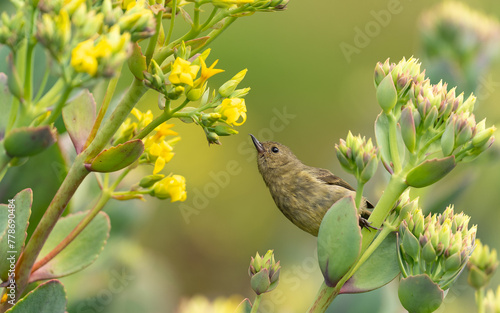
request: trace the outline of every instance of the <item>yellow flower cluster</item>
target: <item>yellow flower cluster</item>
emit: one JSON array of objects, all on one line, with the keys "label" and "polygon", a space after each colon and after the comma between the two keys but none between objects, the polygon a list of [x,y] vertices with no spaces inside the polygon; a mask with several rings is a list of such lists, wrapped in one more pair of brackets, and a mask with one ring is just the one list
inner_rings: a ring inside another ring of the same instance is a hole
[{"label": "yellow flower cluster", "polygon": [[174,155],[173,148],[172,146],[180,140],[180,137],[176,137],[172,139],[166,141],[164,137],[171,135],[175,136],[179,134],[171,129],[175,124],[167,124],[163,123],[155,129],[156,133],[145,138],[144,140],[145,150],[145,154],[148,160],[154,161],[154,165],[153,174],[159,173],[172,158]]},{"label": "yellow flower cluster", "polygon": [[118,26],[113,26],[108,34],[101,36],[99,41],[96,43],[92,38],[79,43],[72,51],[70,65],[78,72],[87,73],[91,76],[96,76],[101,60],[104,68],[107,65],[114,66],[121,65],[121,63],[126,57],[130,35],[127,33],[120,35],[120,31]]},{"label": "yellow flower cluster", "polygon": [[[240,98],[225,98],[220,105],[215,108],[215,112],[220,113],[225,122],[231,125],[240,126],[246,121],[247,117],[246,113],[247,111],[244,99]],[[241,122],[237,122],[241,118]]]},{"label": "yellow flower cluster", "polygon": [[180,201],[185,201],[187,196],[186,189],[186,182],[184,177],[180,175],[173,175],[165,178],[157,182],[153,185],[153,189],[155,197],[162,199],[170,198],[171,202]]},{"label": "yellow flower cluster", "polygon": [[196,65],[192,65],[191,62],[184,60],[183,58],[177,57],[173,63],[171,72],[169,78],[170,82],[175,85],[184,84],[191,86],[193,86],[194,80],[201,66]]}]

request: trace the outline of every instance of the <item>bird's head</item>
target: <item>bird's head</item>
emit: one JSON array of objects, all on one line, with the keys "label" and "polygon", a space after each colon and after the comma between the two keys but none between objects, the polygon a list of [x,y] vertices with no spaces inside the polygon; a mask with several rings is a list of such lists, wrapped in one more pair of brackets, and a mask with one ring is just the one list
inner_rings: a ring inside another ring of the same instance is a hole
[{"label": "bird's head", "polygon": [[290,149],[284,145],[277,142],[269,141],[265,142],[261,142],[254,136],[251,133],[250,135],[258,153],[257,158],[258,167],[261,172],[267,172],[268,169],[274,169],[279,168],[285,166],[289,164],[293,165],[295,163],[300,162]]}]

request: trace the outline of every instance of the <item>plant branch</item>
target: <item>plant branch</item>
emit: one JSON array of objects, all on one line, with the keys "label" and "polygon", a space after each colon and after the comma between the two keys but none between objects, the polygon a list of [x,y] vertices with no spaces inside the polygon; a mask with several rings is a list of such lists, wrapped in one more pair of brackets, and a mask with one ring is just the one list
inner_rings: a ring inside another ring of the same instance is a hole
[{"label": "plant branch", "polygon": [[258,307],[259,307],[262,296],[263,295],[256,295],[256,297],[252,306],[251,312],[249,313],[257,313],[258,311]]}]

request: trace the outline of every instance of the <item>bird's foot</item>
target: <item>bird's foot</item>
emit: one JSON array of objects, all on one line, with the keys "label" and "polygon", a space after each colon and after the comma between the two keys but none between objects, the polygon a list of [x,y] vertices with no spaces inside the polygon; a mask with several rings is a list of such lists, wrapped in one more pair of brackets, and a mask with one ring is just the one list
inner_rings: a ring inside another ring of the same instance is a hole
[{"label": "bird's foot", "polygon": [[368,230],[372,229],[376,230],[380,230],[379,228],[372,226],[370,222],[365,218],[361,216],[359,216],[359,226],[362,228],[367,228]]}]

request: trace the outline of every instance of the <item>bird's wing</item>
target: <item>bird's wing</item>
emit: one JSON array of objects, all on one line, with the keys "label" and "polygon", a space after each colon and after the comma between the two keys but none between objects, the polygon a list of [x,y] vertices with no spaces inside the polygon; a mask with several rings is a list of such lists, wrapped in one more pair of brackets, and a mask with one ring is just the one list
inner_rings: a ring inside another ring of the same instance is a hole
[{"label": "bird's wing", "polygon": [[335,185],[343,187],[349,190],[355,191],[355,189],[350,185],[346,182],[337,176],[333,174],[328,170],[319,168],[315,168],[314,170],[316,175],[315,175],[317,179],[321,180],[328,184],[333,185]]}]

